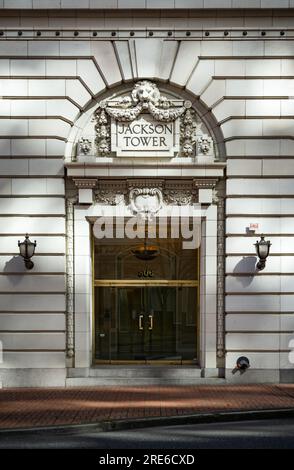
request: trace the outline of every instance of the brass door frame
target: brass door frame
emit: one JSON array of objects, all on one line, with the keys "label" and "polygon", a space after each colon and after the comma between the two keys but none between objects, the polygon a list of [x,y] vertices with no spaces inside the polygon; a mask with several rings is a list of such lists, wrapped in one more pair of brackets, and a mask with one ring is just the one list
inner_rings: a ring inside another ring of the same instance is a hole
[{"label": "brass door frame", "polygon": [[199,287],[199,281],[173,280],[94,280],[94,287],[148,287],[146,286],[153,287],[195,287]]}]

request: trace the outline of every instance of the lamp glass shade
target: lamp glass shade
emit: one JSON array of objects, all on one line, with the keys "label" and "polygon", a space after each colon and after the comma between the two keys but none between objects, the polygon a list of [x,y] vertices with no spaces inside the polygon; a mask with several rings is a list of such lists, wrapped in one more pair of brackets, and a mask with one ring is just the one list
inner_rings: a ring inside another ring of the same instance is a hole
[{"label": "lamp glass shade", "polygon": [[35,252],[36,242],[31,242],[28,235],[26,235],[26,237],[24,241],[23,242],[19,242],[19,246],[20,254],[23,258],[28,259],[29,259],[33,256]]},{"label": "lamp glass shade", "polygon": [[30,242],[28,243],[27,244],[27,257],[30,258],[34,255],[35,251],[35,247],[34,243]]},{"label": "lamp glass shade", "polygon": [[255,245],[256,249],[256,252],[258,256],[261,260],[265,260],[268,257],[270,249],[271,244],[270,241],[265,241],[263,236],[261,236],[261,240],[259,242],[257,241]]},{"label": "lamp glass shade", "polygon": [[259,258],[262,259],[266,259],[269,253],[269,246],[266,242],[266,244],[260,244],[259,247],[258,251],[259,253]]}]

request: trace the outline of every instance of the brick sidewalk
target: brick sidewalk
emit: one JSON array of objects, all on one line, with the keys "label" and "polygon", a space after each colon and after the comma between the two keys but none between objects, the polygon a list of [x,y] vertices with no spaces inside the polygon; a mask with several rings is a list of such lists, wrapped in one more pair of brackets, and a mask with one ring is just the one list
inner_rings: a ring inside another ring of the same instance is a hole
[{"label": "brick sidewalk", "polygon": [[214,386],[210,385],[190,386],[170,386],[128,387],[124,386],[114,387],[105,387],[32,389],[8,389],[0,390],[0,428],[17,428],[92,423],[107,420],[117,420],[135,418],[175,416],[205,412],[294,408],[294,384],[289,385],[230,385]]}]

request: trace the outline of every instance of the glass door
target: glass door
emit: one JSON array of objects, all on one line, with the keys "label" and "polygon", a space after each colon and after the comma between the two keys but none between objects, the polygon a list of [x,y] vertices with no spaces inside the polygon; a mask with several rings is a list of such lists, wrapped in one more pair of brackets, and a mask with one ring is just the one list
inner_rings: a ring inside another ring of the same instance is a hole
[{"label": "glass door", "polygon": [[133,361],[147,363],[154,363],[162,361],[178,364],[185,362],[191,362],[195,363],[197,355],[196,344],[197,333],[196,329],[197,307],[197,288],[193,286],[131,285],[125,286],[120,285],[116,286],[101,286],[95,288],[96,307],[95,338],[95,361],[112,363],[124,361],[128,362]]},{"label": "glass door", "polygon": [[96,363],[108,363],[135,362],[147,364],[151,363],[166,362],[177,364],[197,362],[197,323],[199,303],[199,249],[184,249],[182,239],[164,239],[157,237],[147,251],[145,240],[115,239],[93,240],[93,270],[94,314],[93,323],[94,337],[93,358]]}]

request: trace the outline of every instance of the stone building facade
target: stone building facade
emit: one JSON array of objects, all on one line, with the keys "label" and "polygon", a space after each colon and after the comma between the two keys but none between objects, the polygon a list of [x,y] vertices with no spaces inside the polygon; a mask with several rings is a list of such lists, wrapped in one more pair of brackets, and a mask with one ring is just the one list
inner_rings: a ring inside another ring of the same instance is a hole
[{"label": "stone building facade", "polygon": [[[293,132],[294,100],[294,2],[290,0],[85,0],[1,0],[0,7],[0,339],[1,350],[0,379],[2,386],[62,386],[111,384],[259,382],[288,382],[294,380],[294,290],[294,156]],[[108,242],[93,235],[95,224],[103,217],[123,216],[127,219],[141,212],[147,221],[152,214],[164,218],[172,208],[195,212],[200,243],[189,255],[174,241],[142,241],[139,245],[124,239]],[[37,242],[33,269],[28,270],[19,254],[18,243],[26,233]],[[264,270],[258,270],[254,244],[262,234],[272,243]],[[235,365],[241,356],[249,358],[250,368],[241,372]]]}]

